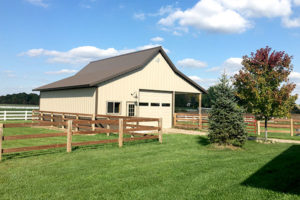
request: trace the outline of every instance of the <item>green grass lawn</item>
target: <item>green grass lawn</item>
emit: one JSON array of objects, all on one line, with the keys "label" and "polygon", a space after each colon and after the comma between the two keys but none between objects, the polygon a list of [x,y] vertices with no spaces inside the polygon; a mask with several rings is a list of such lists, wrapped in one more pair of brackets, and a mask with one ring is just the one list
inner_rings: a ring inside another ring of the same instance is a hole
[{"label": "green grass lawn", "polygon": [[[206,137],[183,135],[163,135],[164,144],[160,144],[155,140],[125,143],[123,148],[118,148],[117,144],[111,144],[88,146],[77,148],[68,154],[64,148],[11,154],[4,154],[4,160],[0,165],[0,199],[173,199],[280,199],[300,199],[300,174],[299,170],[300,162],[300,145],[280,144],[260,144],[249,140],[242,150],[219,149],[209,144]],[[11,141],[4,142],[4,148],[15,147],[25,145],[38,145],[65,142],[65,137],[52,138]],[[49,130],[32,128],[14,128],[5,130],[5,135],[28,134],[43,132],[53,132]],[[92,140],[108,138],[105,134],[95,136],[75,136],[74,141]]]}]

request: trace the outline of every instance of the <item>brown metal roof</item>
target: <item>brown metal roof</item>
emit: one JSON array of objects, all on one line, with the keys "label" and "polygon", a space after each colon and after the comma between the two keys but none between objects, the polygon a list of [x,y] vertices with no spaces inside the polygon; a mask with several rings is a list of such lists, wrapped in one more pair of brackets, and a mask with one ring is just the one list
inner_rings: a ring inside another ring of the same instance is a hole
[{"label": "brown metal roof", "polygon": [[200,91],[206,94],[206,90],[190,79],[178,70],[175,66],[171,61],[161,46],[153,48],[144,50],[126,54],[91,62],[85,67],[73,76],[51,83],[37,88],[32,91],[44,91],[65,89],[78,88],[91,87],[95,87],[99,84],[103,82],[127,73],[136,70],[145,66],[149,62],[160,52],[162,54],[173,70],[173,71],[184,79]]}]

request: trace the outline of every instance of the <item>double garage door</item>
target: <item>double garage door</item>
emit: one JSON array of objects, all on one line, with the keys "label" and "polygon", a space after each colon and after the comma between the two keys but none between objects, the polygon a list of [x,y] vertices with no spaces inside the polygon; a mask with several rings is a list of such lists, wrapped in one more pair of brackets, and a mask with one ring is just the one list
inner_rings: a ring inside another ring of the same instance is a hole
[{"label": "double garage door", "polygon": [[140,91],[139,117],[143,117],[158,118],[162,118],[162,122],[163,128],[168,128],[172,127],[172,93],[170,92],[166,92],[146,91]]}]

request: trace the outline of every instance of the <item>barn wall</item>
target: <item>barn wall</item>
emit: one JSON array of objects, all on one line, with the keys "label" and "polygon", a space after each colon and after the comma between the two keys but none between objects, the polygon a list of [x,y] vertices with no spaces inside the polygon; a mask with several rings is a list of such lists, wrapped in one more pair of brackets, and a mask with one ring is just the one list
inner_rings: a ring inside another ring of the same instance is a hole
[{"label": "barn wall", "polygon": [[67,90],[49,91],[45,91],[41,92],[40,101],[40,110],[46,111],[63,112],[82,113],[93,114],[95,111],[95,88],[86,88],[82,89],[73,89]]},{"label": "barn wall", "polygon": [[126,101],[138,101],[131,94],[139,92],[139,89],[150,90],[173,91],[180,92],[195,93],[199,93],[199,91],[183,79],[173,72],[169,65],[161,54],[158,54],[142,69],[128,75],[123,76],[109,81],[105,83],[99,84],[98,103],[98,114],[106,114],[106,101],[121,101],[121,115],[126,115]]}]

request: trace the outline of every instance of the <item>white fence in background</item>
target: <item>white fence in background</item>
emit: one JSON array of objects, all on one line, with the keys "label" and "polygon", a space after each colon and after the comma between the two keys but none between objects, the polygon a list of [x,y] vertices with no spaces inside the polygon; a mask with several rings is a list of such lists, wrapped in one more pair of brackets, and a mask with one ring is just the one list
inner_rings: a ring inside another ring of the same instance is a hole
[{"label": "white fence in background", "polygon": [[32,111],[22,110],[24,111],[0,111],[0,121],[15,120],[27,120],[38,119],[35,117],[34,119],[32,116]]}]

